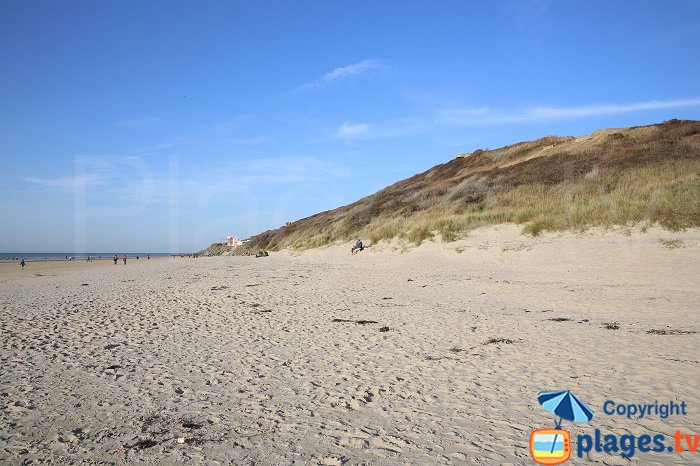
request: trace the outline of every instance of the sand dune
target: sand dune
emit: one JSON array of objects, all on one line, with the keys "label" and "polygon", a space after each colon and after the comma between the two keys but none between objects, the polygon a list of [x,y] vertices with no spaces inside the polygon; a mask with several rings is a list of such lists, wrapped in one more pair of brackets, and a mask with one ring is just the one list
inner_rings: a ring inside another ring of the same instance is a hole
[{"label": "sand dune", "polygon": [[[476,230],[462,241],[405,249],[397,243],[383,244],[350,258],[348,245],[327,247],[297,256],[284,252],[259,259],[249,257],[167,258],[115,266],[109,262],[30,264],[22,271],[17,264],[0,264],[1,400],[0,461],[12,465],[23,461],[182,464],[532,464],[527,445],[531,429],[553,426],[554,418],[536,403],[540,390],[570,389],[596,410],[595,427],[613,433],[700,433],[700,318],[700,231],[566,234],[524,238],[514,226]],[[684,400],[689,406],[688,416],[633,421],[601,414],[599,408],[606,399],[640,402],[667,399]],[[699,454],[635,456],[631,464],[698,464]],[[630,464],[618,456],[592,452],[590,458],[608,464]],[[593,426],[566,424],[572,435],[591,431]]]}]

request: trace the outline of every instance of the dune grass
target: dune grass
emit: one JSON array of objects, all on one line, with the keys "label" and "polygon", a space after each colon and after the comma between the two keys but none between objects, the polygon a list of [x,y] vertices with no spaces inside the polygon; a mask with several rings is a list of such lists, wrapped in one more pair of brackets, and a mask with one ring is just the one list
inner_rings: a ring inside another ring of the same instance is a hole
[{"label": "dune grass", "polygon": [[290,237],[286,246],[301,250],[319,247],[337,240],[351,240],[356,237],[368,239],[372,243],[398,237],[418,245],[438,234],[446,241],[453,241],[473,228],[504,223],[522,224],[524,234],[537,235],[545,231],[559,231],[568,230],[583,231],[591,227],[629,226],[641,224],[657,224],[672,231],[700,226],[700,160],[684,160],[646,167],[638,167],[621,173],[601,174],[595,170],[578,179],[550,186],[542,184],[522,185],[508,190],[487,192],[480,201],[462,209],[457,208],[447,200],[436,204],[432,208],[407,216],[392,216],[393,212],[378,216],[362,228],[354,228],[341,222],[310,236]]},{"label": "dune grass", "polygon": [[583,230],[588,228],[658,224],[671,231],[700,226],[700,122],[671,120],[662,124],[631,128],[602,130],[581,138],[551,136],[490,151],[475,151],[390,186],[352,204],[296,221],[289,225],[254,236],[240,251],[263,249],[276,250],[288,247],[299,250],[314,248],[338,241],[349,241],[358,238],[374,243],[381,240],[399,238],[418,244],[439,234],[444,241],[454,241],[473,228],[504,223],[521,224],[525,234],[536,235],[546,231]]},{"label": "dune grass", "polygon": [[596,172],[577,180],[550,186],[540,184],[519,186],[508,191],[488,193],[483,201],[457,213],[448,205],[439,206],[409,218],[379,219],[359,233],[374,242],[399,236],[418,245],[438,232],[444,241],[454,241],[461,234],[477,227],[502,223],[524,224],[523,233],[534,235],[547,231],[575,230],[582,231],[594,226],[607,227],[623,225],[629,226],[642,223],[658,224],[671,231],[700,226],[700,161],[683,161],[650,167],[641,167],[617,174],[602,175]]}]

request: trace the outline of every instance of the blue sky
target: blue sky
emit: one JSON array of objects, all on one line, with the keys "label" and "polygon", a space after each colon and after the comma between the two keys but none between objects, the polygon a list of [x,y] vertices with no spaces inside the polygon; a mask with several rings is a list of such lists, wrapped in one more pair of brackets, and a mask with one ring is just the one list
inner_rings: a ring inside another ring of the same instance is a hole
[{"label": "blue sky", "polygon": [[31,1],[0,2],[0,207],[5,221],[0,232],[0,251],[45,252],[192,251],[230,234],[245,237],[292,220],[350,203],[387,185],[478,148],[494,148],[547,135],[581,135],[599,128],[649,124],[673,118],[700,119],[700,1],[379,1],[331,2]]}]

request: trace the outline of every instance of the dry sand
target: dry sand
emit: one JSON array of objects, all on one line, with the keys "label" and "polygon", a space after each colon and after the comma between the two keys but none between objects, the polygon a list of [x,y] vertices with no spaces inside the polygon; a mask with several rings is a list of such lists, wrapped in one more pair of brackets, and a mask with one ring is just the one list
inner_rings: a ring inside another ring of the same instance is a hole
[{"label": "dry sand", "polygon": [[[563,423],[573,436],[598,429],[609,434],[700,433],[700,231],[566,234],[527,238],[514,226],[478,230],[455,244],[428,243],[414,250],[387,244],[350,257],[349,245],[335,246],[295,256],[283,252],[267,257],[167,258],[115,266],[110,262],[30,264],[23,271],[15,264],[0,264],[1,400],[0,463],[17,464],[30,460],[69,464],[85,462],[168,464],[533,464],[528,450],[529,431],[554,425],[554,416],[540,407],[535,398],[540,390],[570,389],[596,412],[592,424]],[[689,415],[635,420],[601,413],[606,399],[627,403],[686,401]],[[591,453],[588,458],[609,464],[699,464],[698,454],[637,454],[630,462],[606,453]]]}]

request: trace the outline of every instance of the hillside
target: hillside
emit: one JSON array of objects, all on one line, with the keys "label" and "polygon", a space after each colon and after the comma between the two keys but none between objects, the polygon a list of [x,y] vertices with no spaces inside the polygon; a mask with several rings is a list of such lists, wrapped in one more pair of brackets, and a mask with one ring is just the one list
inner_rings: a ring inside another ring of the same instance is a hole
[{"label": "hillside", "polygon": [[461,233],[482,225],[512,222],[524,225],[524,233],[536,234],[544,230],[586,229],[591,226],[631,225],[644,222],[675,230],[700,225],[700,121],[671,120],[660,124],[620,129],[604,129],[584,137],[566,137],[550,136],[493,150],[476,150],[399,182],[346,206],[314,215],[252,237],[238,252],[262,249],[277,250],[287,247],[309,249],[340,240],[347,241],[358,237],[372,242],[395,237],[404,238],[417,244],[438,233],[447,241],[456,239]]}]

